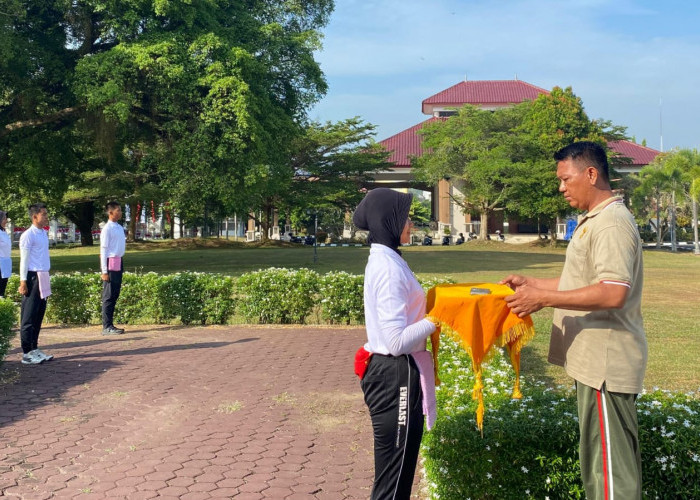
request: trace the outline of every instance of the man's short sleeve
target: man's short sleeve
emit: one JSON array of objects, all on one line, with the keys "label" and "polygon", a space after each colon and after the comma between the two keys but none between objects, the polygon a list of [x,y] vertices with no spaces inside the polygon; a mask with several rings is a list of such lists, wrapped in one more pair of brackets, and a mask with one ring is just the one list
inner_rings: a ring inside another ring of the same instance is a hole
[{"label": "man's short sleeve", "polygon": [[631,284],[634,273],[636,257],[639,243],[637,235],[624,226],[612,225],[601,229],[592,239],[592,258],[597,280],[602,281],[607,280]]}]

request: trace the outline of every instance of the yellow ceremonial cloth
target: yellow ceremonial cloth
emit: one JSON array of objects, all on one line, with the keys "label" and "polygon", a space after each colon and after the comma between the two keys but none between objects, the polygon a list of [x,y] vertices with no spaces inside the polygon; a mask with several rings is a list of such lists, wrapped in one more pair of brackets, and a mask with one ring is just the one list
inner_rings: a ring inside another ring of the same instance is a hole
[{"label": "yellow ceremonial cloth", "polygon": [[[512,397],[517,398],[522,397],[519,381],[520,363],[520,351],[534,336],[533,320],[528,316],[521,318],[511,312],[503,298],[514,293],[508,286],[488,283],[440,284],[430,289],[427,295],[427,315],[441,322],[443,332],[450,334],[458,341],[471,357],[475,378],[475,382],[472,395],[478,402],[477,415],[477,426],[482,431],[484,411],[481,370],[481,363],[488,358],[493,346],[507,348],[516,376]],[[470,293],[472,288],[484,288],[490,290],[490,295],[474,295]],[[433,341],[434,356],[438,347]]]}]

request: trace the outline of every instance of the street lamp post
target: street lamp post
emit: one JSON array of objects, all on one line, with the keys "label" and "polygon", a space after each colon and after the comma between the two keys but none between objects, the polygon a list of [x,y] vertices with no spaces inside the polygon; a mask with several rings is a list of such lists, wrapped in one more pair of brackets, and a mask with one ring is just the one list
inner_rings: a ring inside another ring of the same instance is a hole
[{"label": "street lamp post", "polygon": [[314,252],[313,253],[313,263],[316,264],[318,260],[317,249],[317,244],[318,222],[318,209],[311,210],[313,209],[307,209],[306,212],[309,217],[313,212],[314,222],[314,227],[313,248]]}]

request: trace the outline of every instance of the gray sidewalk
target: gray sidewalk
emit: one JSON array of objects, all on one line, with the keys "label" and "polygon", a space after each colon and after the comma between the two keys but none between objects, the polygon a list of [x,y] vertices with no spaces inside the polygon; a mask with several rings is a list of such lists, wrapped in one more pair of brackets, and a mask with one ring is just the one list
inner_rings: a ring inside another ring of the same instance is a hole
[{"label": "gray sidewalk", "polygon": [[354,351],[365,341],[363,328],[298,327],[223,327],[187,328],[131,326],[126,336],[102,337],[99,328],[66,329],[53,327],[42,330],[40,347],[57,358],[40,366],[20,365],[18,348],[11,352],[0,369],[0,494],[26,499],[65,498],[87,499],[116,498],[138,499],[167,498],[189,500],[215,498],[260,499],[368,499],[373,475],[371,425],[352,365]]}]

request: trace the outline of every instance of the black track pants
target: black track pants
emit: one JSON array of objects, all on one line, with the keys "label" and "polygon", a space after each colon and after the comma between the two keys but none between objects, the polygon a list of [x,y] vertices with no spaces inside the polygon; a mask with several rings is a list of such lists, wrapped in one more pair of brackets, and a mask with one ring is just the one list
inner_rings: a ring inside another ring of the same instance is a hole
[{"label": "black track pants", "polygon": [[21,298],[21,311],[20,315],[21,319],[20,329],[21,345],[22,349],[25,354],[37,348],[39,334],[46,309],[47,300],[41,298],[40,293],[39,280],[36,272],[30,271],[27,274],[27,282],[28,295]]},{"label": "black track pants", "polygon": [[103,281],[102,306],[102,320],[103,328],[106,329],[114,326],[113,319],[116,303],[120,295],[122,281],[123,271],[108,271],[109,281]]},{"label": "black track pants", "polygon": [[418,368],[410,355],[394,356],[373,355],[361,384],[365,401],[369,409],[374,433],[375,478],[370,500],[409,500],[423,431],[424,419],[422,411],[422,394]]}]

